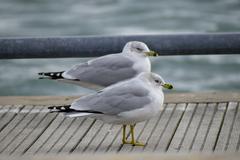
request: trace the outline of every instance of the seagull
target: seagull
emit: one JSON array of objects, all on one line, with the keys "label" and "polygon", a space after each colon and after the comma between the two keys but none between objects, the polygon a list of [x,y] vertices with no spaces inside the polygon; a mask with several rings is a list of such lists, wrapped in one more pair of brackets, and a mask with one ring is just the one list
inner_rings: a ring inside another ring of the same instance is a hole
[{"label": "seagull", "polygon": [[[134,146],[144,146],[144,144],[136,141],[134,135],[134,128],[136,123],[147,120],[151,118],[156,115],[159,111],[163,109],[164,96],[162,88],[172,89],[174,87],[170,84],[165,82],[161,76],[155,73],[149,72],[143,72],[135,77],[109,86],[95,93],[80,97],[80,98],[75,100],[71,105],[61,106],[52,106],[48,108],[52,112],[62,112],[65,116],[70,117],[80,117],[85,116],[95,118],[101,120],[105,123],[117,124],[121,124],[123,129],[122,142],[124,144],[130,144]],[[127,141],[126,130],[127,125],[130,125],[131,141]]]},{"label": "seagull", "polygon": [[149,50],[148,46],[145,43],[137,41],[129,41],[124,47],[121,53],[111,54],[93,59],[86,62],[75,65],[69,69],[59,72],[44,72],[38,73],[41,77],[38,78],[43,79],[48,79],[55,80],[68,83],[72,83],[84,87],[95,90],[99,90],[105,87],[126,79],[132,78],[142,72],[151,72],[151,65],[148,56],[155,56],[159,55],[156,52]]}]

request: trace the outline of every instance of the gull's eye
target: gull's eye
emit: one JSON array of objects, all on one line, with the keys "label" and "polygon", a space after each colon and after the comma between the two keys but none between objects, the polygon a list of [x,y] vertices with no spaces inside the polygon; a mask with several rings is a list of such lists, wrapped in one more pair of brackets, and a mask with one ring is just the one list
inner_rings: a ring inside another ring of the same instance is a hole
[{"label": "gull's eye", "polygon": [[155,80],[156,83],[159,83],[159,80]]},{"label": "gull's eye", "polygon": [[138,51],[142,51],[144,50],[138,47],[136,48]]}]

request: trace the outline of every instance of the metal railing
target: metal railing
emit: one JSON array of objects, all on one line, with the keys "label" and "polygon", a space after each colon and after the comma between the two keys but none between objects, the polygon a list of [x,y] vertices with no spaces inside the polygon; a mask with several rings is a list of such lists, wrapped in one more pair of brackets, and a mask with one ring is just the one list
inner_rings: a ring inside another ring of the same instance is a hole
[{"label": "metal railing", "polygon": [[63,37],[41,38],[0,38],[0,59],[7,59],[30,58],[48,58],[81,57],[92,57],[101,56],[106,54],[122,52],[121,51],[124,45],[129,41],[135,40],[145,42],[149,47],[151,49],[158,52],[162,55],[197,55],[220,54],[240,54],[240,33],[215,33],[213,34],[181,34],[159,35],[144,35],[122,36],[106,36],[70,37]]}]

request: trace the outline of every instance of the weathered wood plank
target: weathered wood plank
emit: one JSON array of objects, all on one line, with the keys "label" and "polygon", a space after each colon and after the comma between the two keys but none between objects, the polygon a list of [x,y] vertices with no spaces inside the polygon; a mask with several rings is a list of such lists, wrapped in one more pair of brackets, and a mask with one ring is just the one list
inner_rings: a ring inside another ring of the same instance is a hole
[{"label": "weathered wood plank", "polygon": [[240,130],[240,106],[238,102],[238,104],[237,113],[234,121],[233,128],[231,133],[229,142],[227,147],[227,151],[229,152],[233,152],[237,151],[237,147],[239,142]]},{"label": "weathered wood plank", "polygon": [[[26,106],[23,108],[28,110],[28,111],[26,112],[22,111],[24,110],[19,111],[19,113],[17,113],[17,116],[21,116],[25,117],[21,120],[19,122],[13,130],[12,129],[8,135],[7,133],[7,135],[1,143],[3,145],[0,145],[0,153],[2,153],[5,149],[6,151],[4,152],[7,152],[6,148],[10,145],[10,143],[14,142],[15,138],[19,135],[21,134],[24,129],[31,121],[34,117],[33,116],[31,113],[32,108],[34,107],[32,106]],[[31,111],[29,112],[28,112],[29,111]]]},{"label": "weathered wood plank", "polygon": [[[86,160],[84,159],[91,160],[110,160],[114,159],[119,160],[137,160],[141,159],[152,160],[157,160],[161,159],[166,160],[239,160],[239,154],[200,154],[196,153],[188,154],[164,154],[154,153],[156,154],[150,153],[137,153],[129,154],[125,153],[127,154],[93,154],[91,155],[87,154],[83,154],[63,155],[46,155],[30,156],[29,159],[36,160],[56,160],[56,159],[60,160],[64,160],[68,159],[73,160],[77,160],[81,159]],[[19,160],[19,156],[14,159],[10,159],[13,160]],[[21,157],[24,159],[28,159],[28,157]],[[2,158],[6,159],[6,156]]]},{"label": "weathered wood plank", "polygon": [[195,113],[194,113],[192,121],[191,120],[190,125],[187,131],[186,135],[183,140],[182,145],[180,147],[180,152],[187,152],[191,150],[189,149],[191,149],[195,138],[197,134],[204,115],[206,110],[206,104],[204,103],[199,103],[201,104],[197,104]]},{"label": "weathered wood plank", "polygon": [[163,111],[161,118],[160,118],[156,127],[154,131],[151,135],[151,136],[146,145],[144,148],[144,151],[149,152],[151,151],[152,152],[154,151],[158,144],[158,143],[160,140],[168,123],[169,123],[169,121],[173,114],[176,106],[176,104],[169,104],[167,105],[166,105]]},{"label": "weathered wood plank", "polygon": [[236,149],[237,152],[240,152],[240,134],[239,136]]},{"label": "weathered wood plank", "polygon": [[167,126],[155,150],[155,151],[160,152],[165,152],[167,151],[172,139],[179,124],[186,107],[186,104],[184,103],[179,103],[181,104],[177,104],[176,109],[174,111],[173,115],[170,120],[170,121]]},{"label": "weathered wood plank", "polygon": [[38,139],[42,134],[48,127],[50,125],[57,115],[56,113],[50,113],[52,114],[47,113],[47,116],[42,120],[41,121],[34,129],[31,133],[21,144],[15,152],[16,153],[21,154],[25,154],[28,150]]},{"label": "weathered wood plank", "polygon": [[[1,121],[4,117],[4,116],[10,108],[12,105],[4,105],[6,106],[0,105],[0,119]],[[0,124],[1,124],[1,123],[0,122]]]},{"label": "weathered wood plank", "polygon": [[[96,120],[96,121],[92,126],[87,133],[82,139],[78,145],[76,147],[73,152],[74,153],[80,153],[85,151],[89,145],[93,140],[94,139],[95,139],[98,132],[99,132],[103,125],[103,122],[99,120]],[[96,137],[99,138],[103,138],[101,137]]]},{"label": "weathered wood plank", "polygon": [[[98,148],[102,145],[103,141],[107,138],[109,138],[108,136],[111,129],[112,129],[113,125],[111,124],[104,124],[98,132],[95,137],[89,144],[85,149],[85,151],[83,152],[88,153],[92,153],[96,152]],[[105,147],[106,149],[106,146]]]},{"label": "weathered wood plank", "polygon": [[[31,120],[31,123],[25,127],[25,128],[21,135],[19,135],[15,141],[14,140],[15,145],[13,145],[11,151],[10,150],[9,154],[16,153],[20,154],[21,153],[17,151],[19,151],[19,147],[21,147],[24,142],[31,134],[35,129],[41,122],[46,116],[48,114],[46,113],[47,112],[39,114],[41,113],[40,112],[44,110],[43,107],[37,106],[38,107],[33,107],[35,108],[31,111],[36,111],[34,112],[36,116],[32,122]],[[41,108],[38,108],[39,107]]]},{"label": "weathered wood plank", "polygon": [[30,147],[26,152],[26,154],[34,154],[38,152],[42,152],[40,151],[46,142],[50,139],[52,134],[54,134],[54,132],[59,126],[63,121],[64,120],[64,116],[60,114],[57,114],[57,116],[46,129],[34,143],[34,144],[30,146]]},{"label": "weathered wood plank", "polygon": [[[23,129],[21,133],[17,135],[18,136],[14,138],[14,142],[13,140],[6,148],[5,147],[4,154],[11,154],[24,140],[30,133],[34,128],[33,127],[38,121],[39,123],[39,117],[41,117],[41,114],[38,113],[44,108],[43,107],[35,106],[33,107],[35,108],[31,110],[29,114],[29,118],[28,119],[30,120]],[[36,112],[37,108],[40,111],[38,112]]]},{"label": "weathered wood plank", "polygon": [[14,107],[10,105],[6,105],[8,106],[2,106],[1,110],[0,111],[0,133],[8,124],[16,115],[16,113],[12,112],[7,112],[12,108]]},{"label": "weathered wood plank", "polygon": [[120,145],[118,141],[118,144],[116,139],[119,138],[120,134],[121,136],[121,132],[122,128],[121,125],[113,125],[111,129],[110,128],[110,132],[107,135],[107,136],[103,141],[101,145],[97,148],[96,152],[100,153],[101,152],[111,152],[112,145],[113,146],[119,145],[117,146],[119,147]]},{"label": "weathered wood plank", "polygon": [[119,125],[118,124],[119,128],[118,132],[113,132],[116,133],[110,144],[107,149],[107,152],[114,153],[118,152],[122,146],[122,142],[121,144],[122,138],[122,127],[123,126]]},{"label": "weathered wood plank", "polygon": [[240,154],[224,154],[226,153],[218,154],[201,154],[197,153],[187,154],[169,154],[149,153],[135,153],[129,154],[125,153],[127,154],[75,154],[67,155],[69,154],[51,155],[52,154],[44,155],[33,155],[35,156],[30,155],[20,156],[22,157],[16,156],[12,156],[10,157],[5,155],[1,155],[1,160],[7,160],[5,159],[16,160],[68,160],[97,160],[143,160],[141,159],[148,160],[160,160],[158,159],[167,160],[239,160]]},{"label": "weathered wood plank", "polygon": [[[0,133],[0,143],[4,143],[4,141],[8,134],[12,132],[16,126],[18,126],[19,123],[23,120],[27,113],[20,114],[16,116],[16,113],[20,112],[23,107],[22,107],[18,109],[17,107],[16,111],[12,111],[14,114],[14,116],[8,124]],[[13,110],[16,108],[12,108],[8,111],[11,112],[11,110]]]},{"label": "weathered wood plank", "polygon": [[223,121],[226,109],[226,103],[221,103],[217,105],[217,110],[215,112],[211,125],[209,129],[209,131],[206,138],[202,151],[209,152],[210,152],[214,151],[217,140],[221,130],[221,128]]},{"label": "weathered wood plank", "polygon": [[49,137],[47,141],[45,141],[41,147],[37,152],[37,153],[41,153],[41,154],[45,153],[45,154],[49,152],[53,147],[63,135],[66,130],[71,124],[73,120],[73,118],[64,118],[64,119],[56,129]]},{"label": "weathered wood plank", "polygon": [[222,129],[219,136],[216,146],[215,151],[218,152],[222,152],[226,151],[227,145],[228,147],[229,140],[231,133],[232,128],[233,126],[233,122],[235,118],[237,111],[237,102],[230,102],[227,107],[227,110],[225,118],[223,124]]},{"label": "weathered wood plank", "polygon": [[57,142],[48,152],[53,153],[58,153],[62,151],[65,146],[76,133],[83,124],[85,122],[86,118],[70,118],[68,119],[73,119],[73,121],[70,125],[66,130],[63,135]]},{"label": "weathered wood plank", "polygon": [[96,120],[89,118],[87,118],[80,127],[80,129],[79,127],[76,133],[75,131],[75,133],[64,146],[61,150],[61,152],[66,153],[71,153],[75,150],[78,145],[82,140],[91,128],[93,124],[94,124]]},{"label": "weathered wood plank", "polygon": [[177,152],[179,151],[183,140],[185,135],[186,135],[186,132],[189,126],[191,121],[192,121],[193,115],[195,111],[196,108],[196,104],[191,103],[189,104],[188,104],[183,116],[183,117],[173,138],[170,145],[168,149],[168,152]]},{"label": "weathered wood plank", "polygon": [[214,112],[216,109],[216,103],[210,103],[209,105],[208,103],[207,109],[203,118],[203,120],[199,129],[196,137],[193,144],[191,151],[198,151],[198,152],[202,150],[203,148],[204,142],[205,144],[206,137],[210,128],[210,126],[212,122],[214,114]]},{"label": "weathered wood plank", "polygon": [[[139,142],[145,143],[146,146],[147,144],[148,138],[149,138],[156,126],[159,120],[160,115],[157,115],[157,116],[149,120],[149,121],[144,129],[142,133],[138,139]],[[144,149],[144,147],[132,147],[131,152],[142,152]]]}]

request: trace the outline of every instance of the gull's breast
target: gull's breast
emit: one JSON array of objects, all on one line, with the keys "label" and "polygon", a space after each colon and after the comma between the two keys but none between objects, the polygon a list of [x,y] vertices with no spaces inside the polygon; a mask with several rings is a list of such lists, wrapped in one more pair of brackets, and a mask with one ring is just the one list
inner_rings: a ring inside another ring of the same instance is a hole
[{"label": "gull's breast", "polygon": [[147,120],[151,119],[153,117],[159,113],[160,109],[160,108],[158,105],[157,107],[155,102],[152,102],[146,105],[141,108],[133,110],[120,113],[117,115],[111,115],[113,116],[107,115],[102,115],[101,120],[107,123],[120,124],[133,124]]},{"label": "gull's breast", "polygon": [[134,62],[135,62],[133,66],[134,70],[135,70],[139,73],[144,72],[151,72],[151,64],[149,58],[145,57],[135,57],[133,58]]}]

